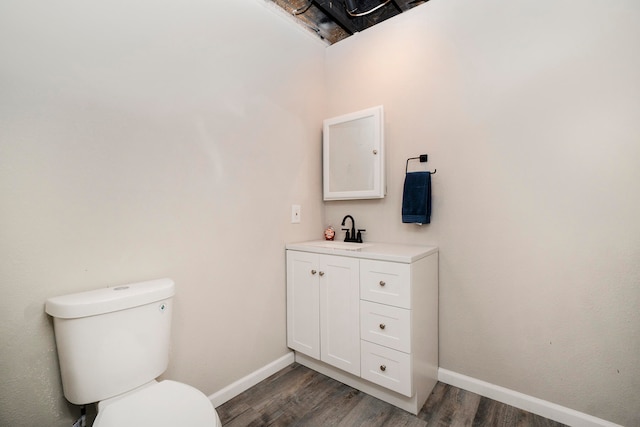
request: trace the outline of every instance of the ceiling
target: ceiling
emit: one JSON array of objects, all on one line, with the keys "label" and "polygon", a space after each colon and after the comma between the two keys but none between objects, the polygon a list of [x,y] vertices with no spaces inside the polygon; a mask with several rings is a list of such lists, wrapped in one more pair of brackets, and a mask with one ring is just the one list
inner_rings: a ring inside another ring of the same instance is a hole
[{"label": "ceiling", "polygon": [[[275,4],[294,16],[303,25],[323,39],[332,44],[383,21],[424,3],[429,0],[271,0]],[[352,13],[348,14],[346,3],[352,3]],[[369,13],[372,9],[376,9]]]}]

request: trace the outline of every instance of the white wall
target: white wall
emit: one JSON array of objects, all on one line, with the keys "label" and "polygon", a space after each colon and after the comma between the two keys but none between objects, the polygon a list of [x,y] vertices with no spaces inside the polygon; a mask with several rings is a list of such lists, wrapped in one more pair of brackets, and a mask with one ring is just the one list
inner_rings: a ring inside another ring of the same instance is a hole
[{"label": "white wall", "polygon": [[[285,354],[284,243],[316,238],[321,231],[321,124],[325,108],[322,84],[325,45],[259,0],[207,1],[114,0],[110,2],[7,0],[0,3],[0,275],[2,294],[0,316],[0,426],[69,426],[79,410],[63,401],[51,322],[43,312],[46,297],[169,275],[177,284],[171,365],[165,376],[192,384],[208,395]],[[303,204],[303,224],[290,225],[290,204]],[[78,351],[92,352],[91,343]]]},{"label": "white wall", "polygon": [[[640,3],[632,0],[611,2],[567,0],[558,2],[481,0],[434,0],[326,49],[328,117],[380,104],[385,104],[388,163],[388,196],[381,201],[325,202],[326,221],[336,226],[347,213],[355,216],[358,227],[368,229],[365,239],[440,246],[440,363],[442,367],[624,425],[640,425],[640,310],[640,83]],[[401,224],[401,195],[406,158],[429,153],[429,169],[438,168],[433,178],[434,206],[431,226]]]}]

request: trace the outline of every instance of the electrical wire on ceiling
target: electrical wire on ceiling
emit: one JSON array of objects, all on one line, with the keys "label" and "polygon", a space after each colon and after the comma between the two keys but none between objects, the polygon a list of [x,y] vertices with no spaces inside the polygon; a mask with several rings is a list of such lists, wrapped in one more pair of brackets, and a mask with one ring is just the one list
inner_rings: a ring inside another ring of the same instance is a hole
[{"label": "electrical wire on ceiling", "polygon": [[[358,8],[355,0],[345,0],[344,4],[346,12],[353,17],[358,17],[367,15],[387,5],[392,0],[387,0],[380,4],[366,11],[362,12],[357,12]],[[291,13],[295,16],[305,13],[313,4],[313,0],[309,0],[307,4],[300,8],[294,9]]]},{"label": "electrical wire on ceiling", "polygon": [[[325,37],[322,33],[321,29],[316,26],[310,25],[306,22],[304,21],[300,21],[302,25],[303,25],[314,32],[324,41]],[[295,16],[300,15],[308,11],[309,9],[312,5],[312,0],[310,0],[306,5],[300,8],[292,10],[291,13]]]},{"label": "electrical wire on ceiling", "polygon": [[294,16],[297,15],[299,15],[305,13],[311,6],[313,2],[311,1],[313,0],[309,0],[307,4],[301,8],[296,9],[291,12]]},{"label": "electrical wire on ceiling", "polygon": [[379,5],[372,8],[367,11],[363,12],[357,12],[358,8],[355,0],[345,0],[345,9],[348,14],[353,17],[358,17],[367,15],[383,7],[388,4],[392,0],[387,0]]}]

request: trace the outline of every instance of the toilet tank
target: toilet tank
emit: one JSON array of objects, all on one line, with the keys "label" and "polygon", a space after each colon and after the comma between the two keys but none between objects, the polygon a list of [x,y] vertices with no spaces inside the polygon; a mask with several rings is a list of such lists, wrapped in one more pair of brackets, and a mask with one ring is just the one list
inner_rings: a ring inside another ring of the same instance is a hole
[{"label": "toilet tank", "polygon": [[161,279],[129,284],[51,298],[46,301],[45,311],[53,317],[55,336],[64,394],[72,404],[85,404],[100,401],[131,390],[155,379],[165,371],[168,365],[173,296],[175,292],[175,284],[170,278]]}]

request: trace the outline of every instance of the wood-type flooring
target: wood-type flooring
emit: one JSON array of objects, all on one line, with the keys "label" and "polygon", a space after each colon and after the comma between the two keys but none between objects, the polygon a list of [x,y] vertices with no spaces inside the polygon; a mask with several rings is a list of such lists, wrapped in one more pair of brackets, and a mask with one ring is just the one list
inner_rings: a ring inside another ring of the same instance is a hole
[{"label": "wood-type flooring", "polygon": [[399,427],[440,426],[495,426],[514,427],[518,426],[557,427],[564,425],[551,420],[446,384],[438,383],[420,412],[416,416],[296,363],[294,363],[217,408],[223,427],[276,426],[302,426],[317,427],[338,426],[351,427],[355,426],[370,427],[386,426]]}]

